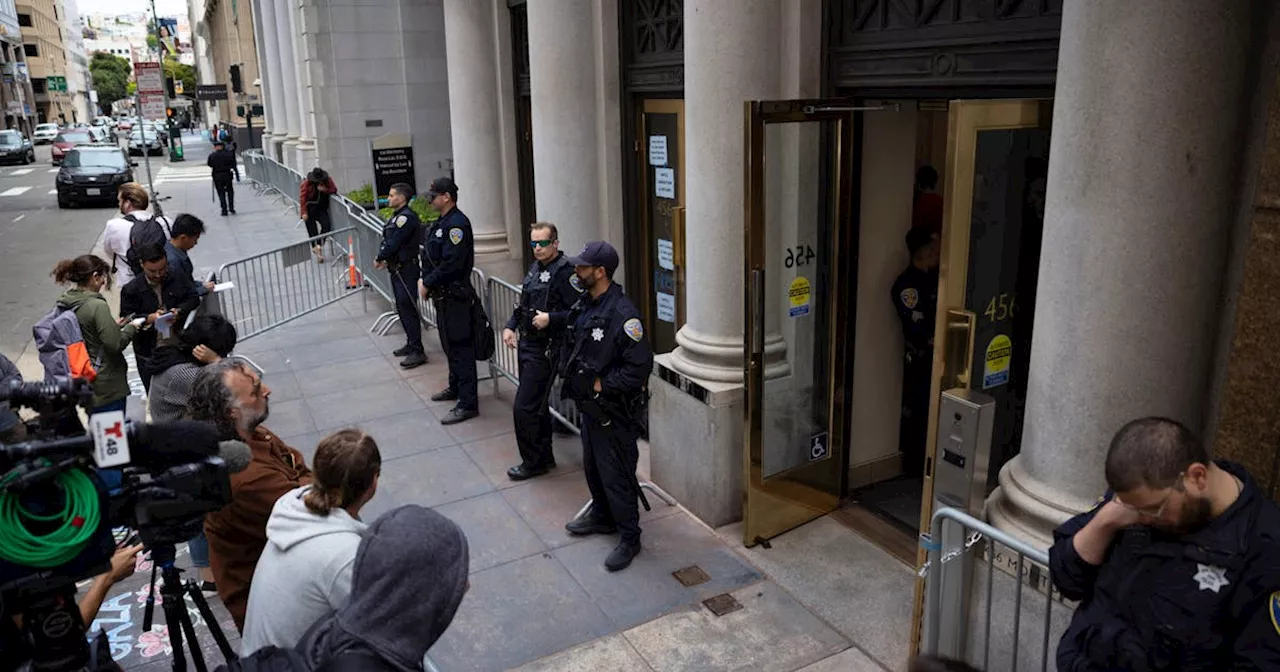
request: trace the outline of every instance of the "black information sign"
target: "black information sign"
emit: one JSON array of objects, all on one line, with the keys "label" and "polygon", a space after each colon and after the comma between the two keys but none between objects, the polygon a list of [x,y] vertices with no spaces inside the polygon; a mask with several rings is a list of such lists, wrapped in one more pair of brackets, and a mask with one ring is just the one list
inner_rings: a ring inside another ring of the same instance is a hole
[{"label": "black information sign", "polygon": [[388,198],[391,186],[402,182],[416,188],[416,180],[414,168],[413,151],[411,145],[401,147],[372,148],[372,161],[375,180],[374,188],[379,201]]},{"label": "black information sign", "polygon": [[214,84],[212,85],[197,85],[195,95],[196,99],[202,101],[211,101],[228,100],[228,92],[225,84]]}]

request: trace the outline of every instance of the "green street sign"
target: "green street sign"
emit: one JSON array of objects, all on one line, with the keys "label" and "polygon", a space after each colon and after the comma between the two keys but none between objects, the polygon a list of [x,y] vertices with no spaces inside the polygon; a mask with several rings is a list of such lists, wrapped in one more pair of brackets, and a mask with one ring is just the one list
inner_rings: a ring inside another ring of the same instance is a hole
[{"label": "green street sign", "polygon": [[46,81],[46,87],[49,92],[68,92],[66,78],[62,76],[49,76]]}]

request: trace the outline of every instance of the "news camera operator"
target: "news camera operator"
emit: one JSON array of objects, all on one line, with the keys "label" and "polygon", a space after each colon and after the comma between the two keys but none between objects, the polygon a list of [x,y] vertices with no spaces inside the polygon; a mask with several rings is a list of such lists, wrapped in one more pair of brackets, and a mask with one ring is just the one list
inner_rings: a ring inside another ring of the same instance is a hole
[{"label": "news camera operator", "polygon": [[202,368],[193,385],[188,410],[188,419],[212,423],[221,440],[238,439],[249,445],[252,455],[248,468],[231,476],[231,501],[227,506],[206,516],[204,529],[209,546],[211,564],[218,594],[234,621],[238,631],[243,632],[250,586],[255,568],[267,542],[266,526],[274,504],[281,496],[312,481],[312,475],[302,454],[262,426],[269,414],[270,389],[252,368],[235,359],[225,359]]}]

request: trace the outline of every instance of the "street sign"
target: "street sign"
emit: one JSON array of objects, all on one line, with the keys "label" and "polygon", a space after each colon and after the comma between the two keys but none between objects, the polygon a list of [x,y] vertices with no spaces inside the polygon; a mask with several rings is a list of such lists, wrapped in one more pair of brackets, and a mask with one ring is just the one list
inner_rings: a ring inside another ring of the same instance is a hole
[{"label": "street sign", "polygon": [[174,85],[176,94],[184,94],[184,86],[182,81],[175,79]]},{"label": "street sign", "polygon": [[164,92],[164,82],[160,64],[151,62],[134,62],[135,79],[137,86],[137,92],[144,95],[151,94],[162,96]]},{"label": "street sign", "polygon": [[380,200],[388,198],[391,185],[402,182],[416,188],[416,177],[414,167],[412,140],[409,134],[388,133],[371,141],[370,145],[374,175],[375,198]]},{"label": "street sign", "polygon": [[225,84],[201,85],[197,85],[195,96],[197,100],[206,101],[228,100],[228,94],[226,85]]},{"label": "street sign", "polygon": [[46,89],[50,92],[68,92],[66,78],[62,76],[50,76],[46,78]]},{"label": "street sign", "polygon": [[163,94],[139,94],[141,101],[142,113],[143,119],[160,120],[165,118],[165,108]]}]

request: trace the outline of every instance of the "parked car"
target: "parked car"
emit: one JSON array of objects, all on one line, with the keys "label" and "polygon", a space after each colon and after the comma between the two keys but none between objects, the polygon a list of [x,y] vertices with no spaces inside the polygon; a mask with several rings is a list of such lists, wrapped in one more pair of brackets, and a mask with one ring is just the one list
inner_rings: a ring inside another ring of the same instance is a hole
[{"label": "parked car", "polygon": [[54,138],[53,145],[51,152],[52,163],[56,166],[60,164],[67,150],[77,145],[94,143],[94,140],[88,130],[64,130]]},{"label": "parked car", "polygon": [[126,117],[119,120],[116,126],[117,131],[126,133],[132,130],[134,123],[132,120]]},{"label": "parked car", "polygon": [[120,148],[111,146],[82,146],[71,147],[66,153],[56,179],[58,206],[62,208],[87,202],[102,202],[116,204],[119,185],[134,181],[133,169],[136,165]]},{"label": "parked car", "polygon": [[103,126],[91,126],[86,129],[94,143],[107,143],[112,142],[112,135],[109,129]]},{"label": "parked car", "polygon": [[169,139],[169,134],[167,126],[164,122],[148,122],[149,126],[149,132],[153,130],[156,133],[163,143],[167,144]]},{"label": "parked car", "polygon": [[0,161],[19,163],[24,165],[35,162],[35,154],[32,142],[27,139],[18,130],[0,130]]},{"label": "parked car", "polygon": [[43,123],[37,125],[33,133],[33,138],[34,144],[43,144],[51,142],[55,139],[58,134],[59,130],[58,124],[54,123]]},{"label": "parked car", "polygon": [[145,133],[145,141],[142,131],[137,129],[131,132],[128,149],[129,155],[142,155],[146,153],[150,155],[163,155],[164,149],[164,145],[154,132],[149,131]]}]

